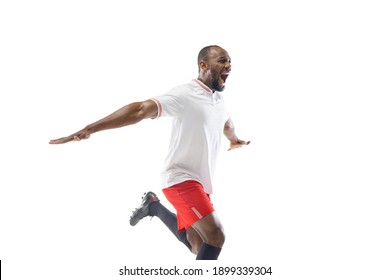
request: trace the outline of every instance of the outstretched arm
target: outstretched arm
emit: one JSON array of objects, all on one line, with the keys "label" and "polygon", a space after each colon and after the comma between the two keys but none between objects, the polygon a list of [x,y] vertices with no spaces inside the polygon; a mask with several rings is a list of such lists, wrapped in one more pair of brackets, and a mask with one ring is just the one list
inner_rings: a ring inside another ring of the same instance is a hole
[{"label": "outstretched arm", "polygon": [[224,134],[230,142],[230,148],[227,150],[231,150],[233,149],[242,147],[243,145],[247,145],[251,142],[249,141],[245,141],[238,139],[234,129],[234,125],[230,117],[225,123],[224,128]]},{"label": "outstretched arm", "polygon": [[86,126],[85,128],[75,133],[68,136],[53,140],[50,140],[49,144],[61,144],[66,143],[70,141],[79,141],[84,139],[88,139],[92,133],[98,132],[104,130],[118,128],[125,126],[134,124],[144,119],[156,117],[158,112],[158,108],[156,104],[153,100],[147,100],[142,102],[135,102],[127,105],[123,107],[102,119],[91,124]]}]

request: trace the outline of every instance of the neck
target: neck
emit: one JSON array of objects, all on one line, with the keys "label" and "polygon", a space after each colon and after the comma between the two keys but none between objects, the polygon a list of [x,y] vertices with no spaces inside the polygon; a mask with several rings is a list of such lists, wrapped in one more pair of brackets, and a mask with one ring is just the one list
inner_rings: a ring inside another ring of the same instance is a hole
[{"label": "neck", "polygon": [[210,81],[207,79],[206,79],[200,75],[199,75],[197,79],[200,81],[214,92],[214,90],[213,90],[211,85],[211,81]]},{"label": "neck", "polygon": [[201,80],[199,78],[193,81],[197,82],[202,88],[203,88],[208,92],[214,92],[214,90],[213,90]]}]

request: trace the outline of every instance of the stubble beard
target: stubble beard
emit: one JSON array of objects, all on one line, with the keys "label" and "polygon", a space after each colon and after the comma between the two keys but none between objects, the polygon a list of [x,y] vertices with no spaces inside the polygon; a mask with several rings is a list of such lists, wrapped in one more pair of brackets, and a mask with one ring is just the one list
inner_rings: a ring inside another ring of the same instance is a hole
[{"label": "stubble beard", "polygon": [[216,91],[221,92],[225,89],[225,85],[220,84],[219,81],[219,75],[214,72],[211,73],[211,79],[212,77],[211,81],[212,89]]}]

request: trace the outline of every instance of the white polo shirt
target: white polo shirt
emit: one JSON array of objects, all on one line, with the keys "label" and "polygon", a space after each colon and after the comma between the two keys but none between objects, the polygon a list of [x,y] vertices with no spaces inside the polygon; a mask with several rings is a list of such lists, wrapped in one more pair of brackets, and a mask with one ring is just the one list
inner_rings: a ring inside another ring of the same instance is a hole
[{"label": "white polo shirt", "polygon": [[200,81],[195,79],[188,83],[174,88],[163,95],[152,98],[156,103],[158,107],[158,117],[165,116],[173,117],[171,137],[168,154],[165,161],[162,173],[162,186],[165,188],[182,182],[188,180],[195,180],[199,182],[203,185],[205,192],[212,194],[212,180],[223,134],[224,123],[228,120],[229,116],[223,99],[219,92],[214,92]]}]

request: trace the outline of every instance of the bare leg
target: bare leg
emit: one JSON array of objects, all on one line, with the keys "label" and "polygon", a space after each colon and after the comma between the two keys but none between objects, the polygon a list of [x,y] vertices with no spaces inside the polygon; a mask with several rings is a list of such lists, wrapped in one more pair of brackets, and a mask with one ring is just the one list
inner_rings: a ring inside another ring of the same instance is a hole
[{"label": "bare leg", "polygon": [[197,232],[205,243],[220,248],[222,248],[225,240],[225,236],[222,225],[220,222],[218,217],[215,212],[213,212],[194,223],[192,226]]},{"label": "bare leg", "polygon": [[196,230],[191,227],[189,227],[186,231],[187,235],[187,239],[191,246],[191,251],[196,255],[198,254],[201,244],[202,246],[203,241],[202,239]]},{"label": "bare leg", "polygon": [[225,240],[223,228],[215,212],[213,212],[194,223],[192,226],[203,240],[202,244],[198,250],[198,253],[196,259],[199,260],[217,260],[220,253]]}]

